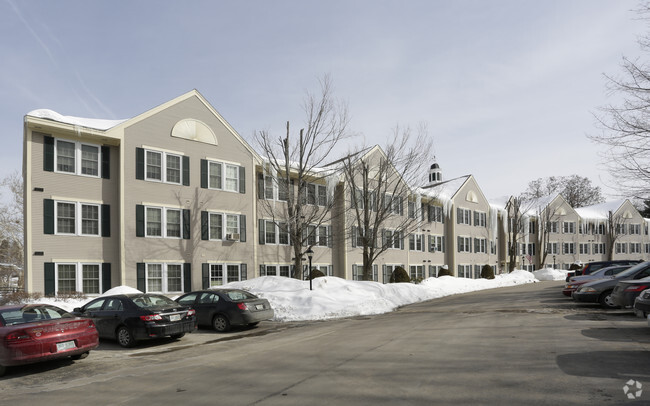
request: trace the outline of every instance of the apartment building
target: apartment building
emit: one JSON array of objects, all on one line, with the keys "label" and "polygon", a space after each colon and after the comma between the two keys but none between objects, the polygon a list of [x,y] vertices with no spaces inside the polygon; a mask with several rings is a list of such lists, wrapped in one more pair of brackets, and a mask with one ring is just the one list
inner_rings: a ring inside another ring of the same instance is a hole
[{"label": "apartment building", "polygon": [[[286,208],[288,194],[297,194],[293,180],[282,188],[275,170],[269,170],[269,161],[259,155],[195,89],[133,118],[122,120],[101,120],[64,116],[49,110],[35,110],[24,117],[25,289],[50,295],[77,291],[94,296],[116,286],[127,285],[143,291],[175,294],[260,276],[288,276],[294,274],[293,264],[295,256],[288,232]],[[487,200],[472,174],[444,181],[441,168],[434,162],[429,171],[429,184],[419,187],[404,184],[397,174],[391,175],[402,188],[385,192],[373,202],[387,205],[390,215],[377,232],[377,244],[389,246],[374,262],[371,280],[387,283],[396,266],[404,267],[414,279],[436,276],[444,265],[458,277],[479,278],[482,265],[491,264],[497,273],[508,270],[508,213],[503,206]],[[576,261],[606,258],[608,235],[618,234],[613,246],[614,258],[650,258],[648,224],[627,200],[614,208],[614,223],[595,208],[572,209],[560,195],[529,214],[530,227],[524,241],[517,241],[523,266],[531,269],[554,263],[565,267]],[[306,226],[305,250],[313,250],[312,265],[326,275],[361,280],[363,260],[359,231],[350,212],[356,195],[336,166],[317,169],[301,181],[306,213],[325,214]],[[360,154],[359,159],[372,160],[385,155],[379,146]],[[408,233],[397,232],[398,224],[411,222]]]}]

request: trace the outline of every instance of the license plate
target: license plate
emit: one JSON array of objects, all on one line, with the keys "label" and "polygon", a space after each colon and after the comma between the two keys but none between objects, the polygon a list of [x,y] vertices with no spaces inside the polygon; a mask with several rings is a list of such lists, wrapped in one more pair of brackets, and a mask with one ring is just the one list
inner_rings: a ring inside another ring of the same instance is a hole
[{"label": "license plate", "polygon": [[262,310],[264,309],[264,305],[259,304],[255,306],[257,310]]},{"label": "license plate", "polygon": [[170,315],[170,321],[177,321],[181,320],[181,316],[178,314],[172,314],[174,315]]},{"label": "license plate", "polygon": [[56,343],[57,351],[62,351],[70,349],[76,348],[75,342],[73,341],[65,341],[67,342]]}]

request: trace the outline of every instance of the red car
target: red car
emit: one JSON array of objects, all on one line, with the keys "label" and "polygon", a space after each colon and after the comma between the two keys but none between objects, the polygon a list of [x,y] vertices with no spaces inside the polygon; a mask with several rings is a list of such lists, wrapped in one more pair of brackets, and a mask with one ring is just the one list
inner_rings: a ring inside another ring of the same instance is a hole
[{"label": "red car", "polygon": [[8,366],[26,364],[60,358],[69,357],[75,360],[85,358],[91,350],[96,348],[99,344],[98,333],[92,320],[75,316],[58,307],[44,304],[21,304],[0,306],[0,377],[4,374]]}]

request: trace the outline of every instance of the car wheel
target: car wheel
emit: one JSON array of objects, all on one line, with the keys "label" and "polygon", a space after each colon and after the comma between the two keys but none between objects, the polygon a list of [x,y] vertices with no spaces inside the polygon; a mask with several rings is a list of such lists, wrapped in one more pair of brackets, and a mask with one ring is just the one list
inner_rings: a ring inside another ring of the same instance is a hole
[{"label": "car wheel", "polygon": [[87,358],[89,354],[89,352],[84,352],[84,353],[71,356],[71,359],[74,360],[79,360]]},{"label": "car wheel", "polygon": [[249,323],[248,326],[250,327],[254,327],[258,325],[260,323],[258,322],[252,322],[254,323]]},{"label": "car wheel", "polygon": [[7,367],[6,367],[2,365],[0,365],[0,377],[4,376],[6,372]]},{"label": "car wheel", "polygon": [[185,334],[186,333],[177,333],[179,334],[174,334],[170,335],[171,338],[175,340],[182,338]]},{"label": "car wheel", "polygon": [[216,315],[213,319],[213,320],[212,324],[214,329],[218,332],[227,332],[230,328],[230,323],[228,319],[224,316],[222,315]]},{"label": "car wheel", "polygon": [[122,326],[117,329],[116,336],[119,345],[126,348],[133,347],[135,344],[135,340],[131,332],[126,327]]},{"label": "car wheel", "polygon": [[611,297],[612,293],[612,291],[606,291],[601,294],[599,298],[599,302],[601,306],[607,309],[615,309],[619,307],[613,302]]}]

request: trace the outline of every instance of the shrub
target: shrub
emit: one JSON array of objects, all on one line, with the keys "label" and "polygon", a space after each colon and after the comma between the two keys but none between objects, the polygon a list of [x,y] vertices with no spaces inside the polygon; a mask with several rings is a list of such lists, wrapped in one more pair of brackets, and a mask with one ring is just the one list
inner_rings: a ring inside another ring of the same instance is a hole
[{"label": "shrub", "polygon": [[487,264],[483,266],[481,270],[481,278],[488,279],[495,279],[494,271],[492,267],[488,264]]},{"label": "shrub", "polygon": [[324,277],[325,275],[324,273],[319,270],[315,268],[314,267],[311,271],[310,276],[311,279],[315,279],[320,277]]},{"label": "shrub", "polygon": [[391,275],[389,283],[410,283],[411,281],[409,275],[404,268],[400,267],[396,267],[392,274]]},{"label": "shrub", "polygon": [[31,294],[24,291],[16,291],[14,292],[10,292],[3,294],[0,298],[0,305],[11,304],[19,304],[38,300],[42,297],[40,293],[33,293]]},{"label": "shrub", "polygon": [[438,277],[443,276],[453,276],[448,268],[441,268],[438,272]]}]

